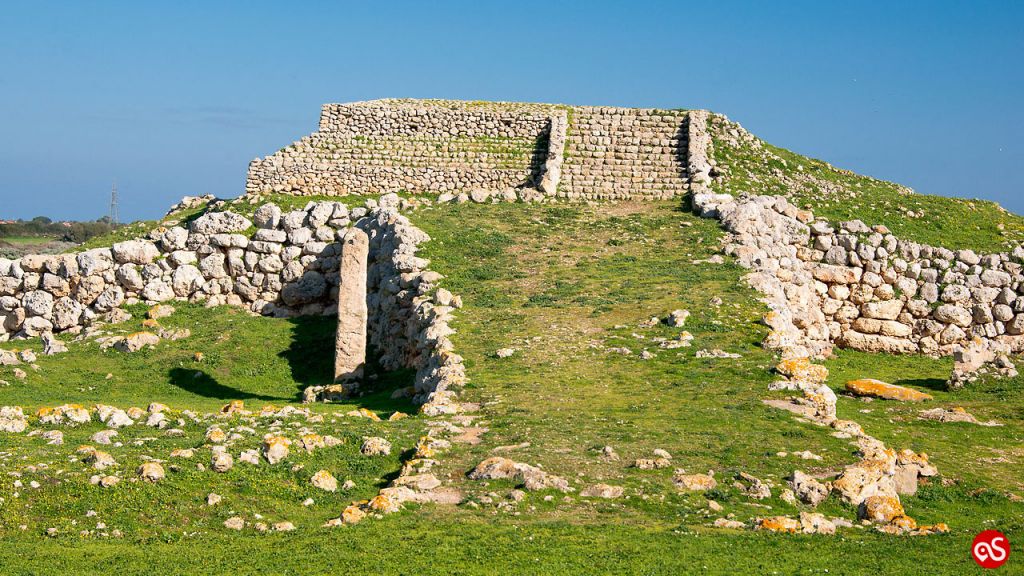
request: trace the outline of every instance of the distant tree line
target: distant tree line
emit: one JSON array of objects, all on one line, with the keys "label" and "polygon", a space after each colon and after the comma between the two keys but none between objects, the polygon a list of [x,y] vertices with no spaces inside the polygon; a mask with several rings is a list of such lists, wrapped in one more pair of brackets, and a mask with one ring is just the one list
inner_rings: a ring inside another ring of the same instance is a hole
[{"label": "distant tree line", "polygon": [[95,221],[79,222],[75,221],[53,222],[50,218],[43,216],[38,216],[30,220],[3,221],[0,225],[0,239],[19,237],[34,237],[58,239],[68,242],[81,243],[94,237],[106,234],[116,228],[107,216]]}]

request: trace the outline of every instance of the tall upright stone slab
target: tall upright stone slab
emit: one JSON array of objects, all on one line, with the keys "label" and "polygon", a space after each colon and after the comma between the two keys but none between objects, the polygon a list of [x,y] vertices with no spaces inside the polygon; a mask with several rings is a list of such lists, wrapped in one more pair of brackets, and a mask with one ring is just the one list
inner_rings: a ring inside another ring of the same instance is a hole
[{"label": "tall upright stone slab", "polygon": [[338,297],[338,322],[336,338],[335,382],[342,382],[358,380],[363,377],[366,358],[367,320],[367,267],[369,247],[369,240],[366,232],[352,227],[344,235],[341,242],[340,273],[340,281]]}]

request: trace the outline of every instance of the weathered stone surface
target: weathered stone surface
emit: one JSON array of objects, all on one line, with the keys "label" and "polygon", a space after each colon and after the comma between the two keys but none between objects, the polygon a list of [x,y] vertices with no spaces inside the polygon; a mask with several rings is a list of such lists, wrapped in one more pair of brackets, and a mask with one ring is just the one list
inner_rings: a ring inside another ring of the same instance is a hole
[{"label": "weathered stone surface", "polygon": [[341,282],[339,286],[338,305],[338,324],[336,340],[335,381],[357,380],[362,378],[366,360],[367,322],[367,265],[369,250],[369,238],[363,231],[353,228],[348,231],[342,239],[340,269]]},{"label": "weathered stone surface", "polygon": [[251,221],[240,215],[227,211],[222,212],[209,212],[199,217],[191,223],[191,230],[196,233],[208,235],[237,232],[245,231],[253,225]]},{"label": "weathered stone surface", "polygon": [[803,502],[813,507],[817,507],[822,502],[826,499],[829,493],[829,487],[821,483],[800,471],[794,471],[790,479],[790,484],[794,490],[794,494]]},{"label": "weathered stone surface", "polygon": [[147,264],[151,262],[160,255],[159,249],[151,242],[140,240],[132,240],[114,244],[111,249],[112,256],[117,264]]},{"label": "weathered stone surface", "polygon": [[845,386],[846,390],[857,396],[865,396],[893,400],[917,402],[927,400],[931,400],[932,396],[912,389],[896,385],[889,384],[875,379],[861,379],[847,382]]},{"label": "weathered stone surface", "polygon": [[716,487],[717,483],[713,477],[709,474],[693,474],[677,473],[673,475],[672,482],[678,489],[686,491],[703,491],[710,490]]}]

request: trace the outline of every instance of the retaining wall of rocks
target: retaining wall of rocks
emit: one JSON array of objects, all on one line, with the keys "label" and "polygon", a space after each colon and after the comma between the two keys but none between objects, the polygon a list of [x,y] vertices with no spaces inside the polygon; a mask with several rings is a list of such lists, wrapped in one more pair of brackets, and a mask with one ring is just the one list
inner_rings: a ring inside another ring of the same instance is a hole
[{"label": "retaining wall of rocks", "polygon": [[271,192],[313,195],[379,194],[393,192],[453,192],[480,189],[495,191],[534,185],[539,180],[548,150],[548,138],[553,120],[554,107],[424,101],[379,100],[346,104],[325,104],[322,109],[319,131],[305,137],[275,154],[250,162],[246,186],[247,193]]},{"label": "retaining wall of rocks", "polygon": [[577,107],[531,104],[389,99],[323,106],[318,131],[272,155],[251,162],[245,190],[251,194],[271,192],[307,195],[336,195],[406,191],[412,193],[466,193],[476,190],[506,193],[511,189],[538,188],[543,195],[577,199],[659,199],[680,195],[688,189],[686,153],[688,112],[604,107]]}]

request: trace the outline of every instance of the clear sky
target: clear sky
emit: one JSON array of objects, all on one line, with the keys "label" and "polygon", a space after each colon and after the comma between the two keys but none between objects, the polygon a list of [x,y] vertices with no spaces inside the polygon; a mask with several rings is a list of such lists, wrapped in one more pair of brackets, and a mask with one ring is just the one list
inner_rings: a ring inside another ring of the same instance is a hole
[{"label": "clear sky", "polygon": [[122,219],[156,218],[183,195],[238,196],[243,190],[247,164],[315,130],[320,104],[386,97],[416,97],[530,101],[648,107],[708,108],[728,115],[767,141],[862,173],[906,184],[921,192],[998,200],[1018,213],[1024,211],[1024,2],[763,2],[613,2],[566,0],[559,2],[261,2],[127,2],[35,0],[0,4],[0,218],[45,216],[91,220],[106,214],[112,180],[119,182]]}]

